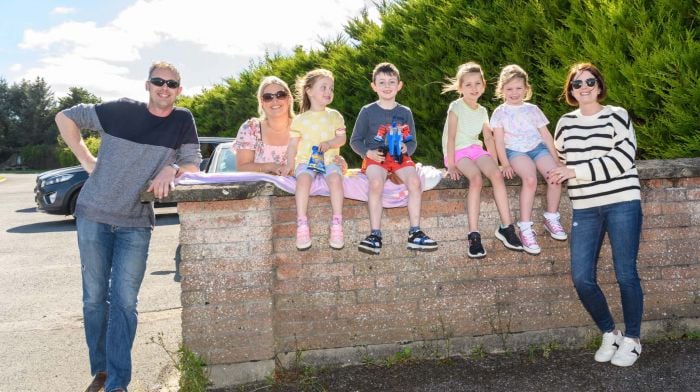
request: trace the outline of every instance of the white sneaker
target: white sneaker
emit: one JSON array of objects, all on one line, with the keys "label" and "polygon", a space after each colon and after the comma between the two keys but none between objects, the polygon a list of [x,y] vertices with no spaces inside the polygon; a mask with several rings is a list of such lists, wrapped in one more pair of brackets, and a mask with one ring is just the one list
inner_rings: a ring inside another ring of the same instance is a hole
[{"label": "white sneaker", "polygon": [[611,363],[614,365],[624,367],[630,366],[634,364],[641,354],[642,350],[642,346],[633,339],[632,338],[624,337],[623,341],[619,349],[617,350],[612,358]]},{"label": "white sneaker", "polygon": [[623,342],[623,334],[618,331],[616,335],[614,330],[613,332],[608,332],[603,334],[601,346],[596,352],[594,357],[595,361],[600,362],[609,362],[613,357],[617,351],[621,346]]}]

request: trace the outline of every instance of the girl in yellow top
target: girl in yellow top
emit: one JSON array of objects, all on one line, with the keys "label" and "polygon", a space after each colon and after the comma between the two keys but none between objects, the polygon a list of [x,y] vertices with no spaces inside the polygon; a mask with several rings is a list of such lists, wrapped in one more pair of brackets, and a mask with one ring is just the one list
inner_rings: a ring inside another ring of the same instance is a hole
[{"label": "girl in yellow top", "polygon": [[283,175],[293,174],[297,179],[295,194],[297,213],[297,224],[296,245],[298,250],[307,250],[312,246],[307,214],[308,203],[311,185],[314,178],[319,172],[308,166],[313,147],[323,154],[325,169],[324,178],[329,188],[333,216],[331,222],[329,244],[333,249],[341,249],[345,246],[342,224],[342,207],[344,198],[341,167],[334,162],[339,153],[339,148],[346,143],[346,129],[342,115],[337,110],[326,108],[333,100],[334,79],[331,72],[324,69],[315,69],[297,80],[296,89],[301,103],[300,112],[292,122],[287,157],[287,165],[283,170]]},{"label": "girl in yellow top", "polygon": [[[522,245],[515,231],[510,214],[505,183],[497,164],[494,140],[492,132],[488,125],[489,120],[487,110],[477,102],[484,92],[486,84],[481,66],[473,61],[460,66],[456,76],[443,86],[443,93],[457,91],[461,97],[450,104],[443,132],[442,144],[447,175],[456,181],[462,174],[469,180],[469,187],[467,201],[467,207],[469,231],[468,236],[468,257],[473,258],[485,257],[486,253],[482,245],[478,225],[480,206],[480,196],[482,184],[482,173],[489,178],[493,188],[495,201],[502,223],[496,230],[495,235],[509,249],[522,250]],[[478,138],[483,133],[484,144]],[[486,150],[482,147],[486,144]]]}]

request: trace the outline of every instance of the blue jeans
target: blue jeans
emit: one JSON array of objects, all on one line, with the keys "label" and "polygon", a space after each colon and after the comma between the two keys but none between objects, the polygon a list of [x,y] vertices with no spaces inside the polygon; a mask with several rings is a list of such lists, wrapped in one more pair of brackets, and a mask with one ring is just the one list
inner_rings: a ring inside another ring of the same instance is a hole
[{"label": "blue jeans", "polygon": [[604,295],[597,282],[596,273],[599,254],[604,237],[607,232],[612,251],[613,264],[620,292],[625,326],[625,336],[639,339],[643,308],[643,294],[637,270],[637,260],[642,222],[641,204],[639,200],[635,200],[585,209],[574,209],[573,214],[570,245],[572,279],[580,300],[602,332],[608,332],[615,329],[615,324]]},{"label": "blue jeans", "polygon": [[116,388],[127,388],[131,378],[131,352],[137,325],[137,297],[145,272],[152,228],[148,227],[119,227],[78,218],[76,222],[81,263],[83,292],[83,310],[86,340],[88,346],[91,370],[92,374],[106,371],[108,376],[104,391],[109,391]]},{"label": "blue jeans", "polygon": [[544,143],[539,143],[536,147],[531,150],[526,152],[522,152],[509,149],[506,148],[506,153],[508,160],[512,159],[519,156],[528,156],[532,161],[536,161],[540,158],[544,156],[550,155],[549,151]]}]

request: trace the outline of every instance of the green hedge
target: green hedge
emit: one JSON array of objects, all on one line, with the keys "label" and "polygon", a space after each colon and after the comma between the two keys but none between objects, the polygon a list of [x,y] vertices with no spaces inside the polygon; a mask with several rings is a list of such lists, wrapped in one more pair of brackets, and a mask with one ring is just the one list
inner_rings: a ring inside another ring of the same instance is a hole
[{"label": "green hedge", "polygon": [[[57,156],[60,167],[63,167],[79,165],[79,163],[72,152],[65,144],[59,136],[58,141],[59,145],[57,149]],[[90,136],[84,137],[85,143],[88,148],[94,156],[97,156],[100,144],[100,138],[91,134]]]},{"label": "green hedge", "polygon": [[40,144],[41,145],[31,145],[25,146],[20,149],[20,154],[22,161],[22,166],[34,169],[47,169],[56,167],[56,146]]},{"label": "green hedge", "polygon": [[[377,99],[369,86],[372,69],[377,62],[388,61],[397,64],[405,85],[397,99],[412,108],[418,129],[417,161],[443,166],[440,139],[448,104],[456,95],[441,95],[441,86],[446,77],[453,77],[459,64],[472,60],[482,63],[490,85],[480,102],[491,111],[500,103],[493,99],[493,88],[500,69],[510,63],[519,63],[530,75],[534,93],[532,102],[540,106],[549,119],[551,132],[561,115],[571,110],[560,97],[568,67],[575,62],[592,61],[604,72],[609,89],[608,103],[625,107],[633,119],[639,141],[639,159],[700,157],[700,135],[697,122],[700,104],[700,45],[698,41],[698,2],[693,0],[526,1],[420,0],[398,0],[390,3],[380,3],[381,24],[377,25],[364,15],[349,21],[346,26],[347,38],[340,37],[324,42],[321,49],[309,52],[299,48],[290,55],[268,55],[226,83],[194,97],[184,98],[180,103],[192,109],[202,135],[233,135],[244,120],[257,114],[255,93],[260,77],[271,74],[280,76],[291,85],[296,77],[315,67],[329,68],[336,76],[335,99],[331,106],[342,113],[350,131],[361,106]],[[348,146],[340,149],[353,166],[360,161]]]}]

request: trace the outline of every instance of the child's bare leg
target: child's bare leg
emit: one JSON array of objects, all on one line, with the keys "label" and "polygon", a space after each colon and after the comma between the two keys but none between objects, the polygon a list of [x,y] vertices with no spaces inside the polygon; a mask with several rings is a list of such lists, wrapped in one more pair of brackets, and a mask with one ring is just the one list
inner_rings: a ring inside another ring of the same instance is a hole
[{"label": "child's bare leg", "polygon": [[467,199],[467,208],[469,232],[478,232],[478,223],[480,212],[480,194],[483,184],[483,182],[480,169],[475,162],[468,158],[462,158],[457,163],[457,169],[466,177],[469,182],[469,185]]},{"label": "child's bare leg", "polygon": [[365,173],[368,179],[369,184],[368,197],[368,206],[370,221],[370,230],[377,230],[381,229],[381,219],[383,208],[382,203],[382,199],[384,187],[387,177],[387,171],[379,165],[371,165],[367,168]]},{"label": "child's bare leg", "polygon": [[310,189],[313,179],[311,175],[307,173],[300,173],[297,178],[295,194],[295,198],[297,210],[297,218],[303,218],[307,216],[308,203],[309,199]]},{"label": "child's bare leg", "polygon": [[537,185],[537,173],[535,163],[528,156],[520,155],[510,160],[511,165],[516,173],[521,179],[522,184],[520,198],[520,222],[530,222],[532,218],[532,212]]},{"label": "child's bare leg", "polygon": [[493,189],[494,198],[502,225],[509,226],[512,222],[511,214],[507,197],[507,191],[502,173],[492,158],[488,156],[482,156],[476,160],[476,164],[490,181]]},{"label": "child's bare leg", "polygon": [[416,171],[415,167],[409,166],[411,167],[404,167],[396,171],[396,174],[406,186],[408,191],[408,208],[409,220],[411,227],[420,226],[420,219],[422,191],[420,179]]},{"label": "child's bare leg", "polygon": [[329,188],[332,210],[334,216],[341,216],[342,212],[344,197],[342,178],[340,174],[334,173],[325,177],[325,180]]},{"label": "child's bare leg", "polygon": [[[561,184],[552,184],[548,182],[546,194],[546,212],[555,213],[558,211],[561,197]],[[536,165],[539,172],[546,178],[546,173],[555,168],[556,168],[556,163],[550,155],[540,157],[536,162]]]}]

